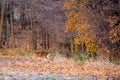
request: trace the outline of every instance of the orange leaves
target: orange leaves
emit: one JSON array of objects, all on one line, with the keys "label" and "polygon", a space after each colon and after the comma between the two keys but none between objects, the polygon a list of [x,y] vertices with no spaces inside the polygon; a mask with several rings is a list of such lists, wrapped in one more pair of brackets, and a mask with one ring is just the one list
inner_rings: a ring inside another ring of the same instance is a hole
[{"label": "orange leaves", "polygon": [[[81,27],[81,26],[86,27],[87,23],[86,17],[84,13],[85,12],[80,12],[82,11],[84,10],[81,8],[83,10],[80,11],[79,12],[79,8],[78,7],[74,7],[80,4],[73,0],[69,0],[65,2],[64,7],[64,8],[68,10],[68,12],[66,14],[68,18],[67,22],[66,23],[66,31],[75,31],[79,32],[79,31]],[[74,9],[73,10],[73,8],[74,8]]]},{"label": "orange leaves", "polygon": [[75,22],[75,20],[73,19],[69,19],[66,24],[67,27],[66,28],[67,31],[74,31],[75,29],[75,27],[73,27]]},{"label": "orange leaves", "polygon": [[79,38],[74,38],[74,43],[79,45],[80,43],[80,42]]},{"label": "orange leaves", "polygon": [[[84,3],[88,2],[87,1],[87,0],[82,2],[81,0],[82,3],[77,3],[77,1],[73,0],[69,0],[71,1],[66,1],[65,4],[65,6],[69,7],[68,6],[70,7],[68,8],[64,7],[69,10],[66,15],[67,15],[68,18],[66,24],[66,31],[75,32],[77,32],[77,34],[74,39],[74,44],[76,45],[80,45],[82,42],[82,46],[84,42],[85,45],[87,50],[87,52],[94,53],[96,52],[96,48],[97,48],[95,44],[96,41],[95,40],[96,36],[95,36],[93,27],[91,27],[91,21],[92,23],[91,18],[89,15],[90,15],[90,11],[86,8],[85,4],[81,4]],[[76,6],[75,8],[74,6],[75,6]],[[74,8],[73,10],[73,6]],[[92,14],[91,16],[93,16]],[[93,24],[92,26],[94,26]]]},{"label": "orange leaves", "polygon": [[[4,60],[4,62],[0,62],[0,68],[1,66],[0,72],[26,72],[31,73],[36,72],[52,74],[65,74],[72,75],[81,76],[85,75],[84,76],[88,75],[93,76],[93,75],[103,77],[108,75],[112,76],[116,75],[120,75],[120,66],[118,66],[110,64],[103,64],[96,62],[90,62],[92,63],[86,62],[78,62],[72,61],[56,62],[47,62],[43,60],[44,61],[36,60],[31,60],[31,58],[24,58],[26,57],[22,58],[16,57],[17,58],[11,57],[13,58],[9,57],[0,57],[0,61]],[[14,63],[11,62],[15,61],[14,62]]]},{"label": "orange leaves", "polygon": [[67,9],[76,8],[76,5],[75,1],[71,0],[66,0],[66,1],[63,6],[66,10]]},{"label": "orange leaves", "polygon": [[[75,12],[71,11],[68,13],[67,14],[68,19],[66,23],[66,27],[67,31],[72,31],[70,32],[74,31],[78,31],[78,29],[84,24],[81,22],[82,20],[80,22],[80,14],[76,14]],[[80,25],[80,23],[81,23],[81,24]]]},{"label": "orange leaves", "polygon": [[73,11],[69,11],[71,12],[66,13],[67,17],[70,18],[74,16],[75,14],[75,12]]},{"label": "orange leaves", "polygon": [[89,32],[87,24],[81,24],[81,26],[77,27],[77,30],[76,31],[80,34],[85,34],[86,32],[90,33]]},{"label": "orange leaves", "polygon": [[112,42],[113,43],[118,42],[116,41],[120,40],[120,25],[115,28],[111,30],[109,34],[110,34],[110,37],[109,37]]}]

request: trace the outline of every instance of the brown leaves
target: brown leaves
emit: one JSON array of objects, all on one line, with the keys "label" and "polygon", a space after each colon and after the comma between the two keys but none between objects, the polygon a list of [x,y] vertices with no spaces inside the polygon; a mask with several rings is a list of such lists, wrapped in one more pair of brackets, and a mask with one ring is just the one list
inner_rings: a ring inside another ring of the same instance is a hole
[{"label": "brown leaves", "polygon": [[83,76],[88,75],[93,76],[93,75],[102,77],[107,76],[111,76],[118,75],[119,77],[120,73],[120,66],[118,66],[110,64],[106,64],[94,62],[89,63],[85,62],[77,62],[71,61],[57,62],[40,60],[42,61],[38,60],[40,59],[33,60],[30,58],[20,57],[22,58],[17,57],[13,58],[15,57],[0,57],[0,62],[1,60],[0,65],[0,72],[27,72],[29,73],[36,72],[50,74],[65,74],[70,75]]}]

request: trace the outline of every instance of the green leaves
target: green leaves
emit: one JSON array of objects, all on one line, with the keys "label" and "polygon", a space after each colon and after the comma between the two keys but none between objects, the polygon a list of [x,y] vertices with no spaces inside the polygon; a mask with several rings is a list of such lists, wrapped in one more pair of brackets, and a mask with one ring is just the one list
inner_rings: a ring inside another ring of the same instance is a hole
[{"label": "green leaves", "polygon": [[55,80],[55,79],[48,77],[46,78],[43,79],[45,80]]},{"label": "green leaves", "polygon": [[85,80],[83,78],[79,78],[76,80]]}]

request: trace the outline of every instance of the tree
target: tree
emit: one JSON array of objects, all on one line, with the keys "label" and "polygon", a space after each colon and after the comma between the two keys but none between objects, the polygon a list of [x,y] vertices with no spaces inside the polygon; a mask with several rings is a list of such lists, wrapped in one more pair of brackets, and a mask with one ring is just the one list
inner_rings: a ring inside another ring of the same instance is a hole
[{"label": "tree", "polygon": [[[96,36],[94,31],[95,27],[94,29],[95,25],[94,22],[91,22],[90,19],[95,17],[91,11],[90,13],[90,9],[87,8],[83,3],[76,0],[77,1],[71,0],[70,1],[66,1],[65,5],[64,6],[68,11],[67,10],[67,15],[68,19],[66,25],[67,26],[66,29],[68,31],[77,32],[77,34],[74,39],[76,47],[78,46],[76,45],[81,45],[85,44],[86,46],[86,51],[89,53],[96,53],[96,47],[97,47],[95,43],[96,42],[95,40],[95,36]],[[92,48],[92,47],[94,47],[93,51]]]},{"label": "tree", "polygon": [[[119,6],[119,0],[114,1],[114,0],[111,1],[107,0],[106,1],[100,0],[67,0],[64,5],[64,8],[67,10],[66,15],[67,15],[66,30],[71,32],[75,32],[78,34],[75,37],[75,44],[82,45],[80,44],[85,44],[86,48],[86,51],[89,53],[97,53],[97,54],[101,60],[104,59],[111,60],[111,55],[113,58],[112,54],[117,54],[119,56],[119,54],[117,53],[113,53],[114,51],[110,50],[114,48],[119,52],[117,49],[120,48],[116,46],[112,47],[111,46],[115,44],[111,43],[114,41],[117,42],[117,45],[120,45],[120,43],[118,43],[120,38],[119,35],[119,22],[120,24],[119,14],[120,10],[118,6]],[[114,18],[114,22],[112,18],[110,17],[114,16],[115,20]],[[115,58],[119,59],[120,58],[116,56],[115,57]],[[110,25],[114,25],[113,27]],[[115,16],[116,15],[118,16]]]},{"label": "tree", "polygon": [[6,0],[4,0],[0,2],[1,4],[1,9],[0,22],[0,47],[2,47],[2,42],[1,44],[2,36],[2,29],[4,20],[4,16],[5,12],[4,14],[5,10],[5,4]]},{"label": "tree", "polygon": [[[3,46],[5,46],[7,48],[21,49],[21,51],[26,50],[41,50],[57,49],[59,48],[60,43],[64,43],[65,38],[66,34],[64,31],[65,29],[64,21],[65,23],[65,16],[64,11],[61,4],[64,2],[62,1],[55,1],[55,2],[50,0],[46,1],[36,0],[1,0],[1,19],[1,36],[2,36],[1,40],[1,45],[3,45],[3,42],[8,44]],[[7,40],[3,39],[6,38],[7,38]],[[7,2],[4,2],[5,1]],[[57,2],[59,3],[56,3]],[[55,5],[52,5],[53,4]],[[4,24],[6,25],[3,25]]]}]

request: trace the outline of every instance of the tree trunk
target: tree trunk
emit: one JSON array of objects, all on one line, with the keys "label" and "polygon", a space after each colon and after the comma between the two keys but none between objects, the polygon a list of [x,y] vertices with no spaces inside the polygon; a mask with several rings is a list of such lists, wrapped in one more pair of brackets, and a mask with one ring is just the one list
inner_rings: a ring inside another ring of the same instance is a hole
[{"label": "tree trunk", "polygon": [[75,52],[78,53],[79,52],[78,47],[77,43],[76,45],[75,43]]},{"label": "tree trunk", "polygon": [[46,49],[46,45],[45,42],[46,44],[45,37],[46,37],[45,34],[45,29],[43,28],[41,29],[42,37],[42,50]]},{"label": "tree trunk", "polygon": [[45,39],[46,49],[48,49],[48,44],[47,39],[48,41],[47,37],[48,39],[47,34],[47,28],[45,31],[45,37],[46,35]]},{"label": "tree trunk", "polygon": [[33,46],[33,50],[37,50],[37,38],[36,29],[35,25],[33,26],[32,27],[32,40]]},{"label": "tree trunk", "polygon": [[0,49],[2,46],[2,42],[1,44],[2,36],[2,29],[4,20],[5,10],[5,1],[7,0],[3,0],[1,10],[1,15],[0,19],[1,17],[0,22]]},{"label": "tree trunk", "polygon": [[11,36],[13,40],[12,41],[12,48],[16,47],[15,46],[15,42],[14,31],[13,20],[13,16],[12,11],[10,15],[10,20],[11,32]]},{"label": "tree trunk", "polygon": [[73,39],[71,39],[70,45],[71,43],[71,48],[70,49],[72,53],[74,52],[74,48]]}]

